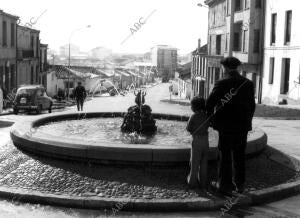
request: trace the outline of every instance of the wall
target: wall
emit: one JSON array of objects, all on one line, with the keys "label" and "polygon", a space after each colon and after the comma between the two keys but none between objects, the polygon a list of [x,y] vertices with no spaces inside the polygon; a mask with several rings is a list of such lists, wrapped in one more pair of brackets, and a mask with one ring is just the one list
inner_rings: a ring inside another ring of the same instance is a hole
[{"label": "wall", "polygon": [[[263,103],[269,103],[276,104],[283,99],[286,99],[292,103],[296,101],[295,103],[300,103],[300,88],[299,83],[295,83],[295,81],[299,81],[300,59],[300,31],[298,26],[298,22],[300,18],[300,13],[299,2],[290,0],[289,1],[267,0],[266,13],[266,30],[265,41],[264,64],[263,91]],[[287,95],[281,95],[280,90],[282,67],[282,58],[290,58],[291,60],[290,65],[289,92]],[[287,10],[292,10],[292,17],[291,40],[290,45],[284,45],[285,19],[285,14]],[[275,45],[271,46],[270,44],[271,32],[271,13],[277,13],[277,21],[276,40]],[[273,84],[269,84],[269,74],[270,66],[269,68],[270,57],[275,57],[274,76]]]}]

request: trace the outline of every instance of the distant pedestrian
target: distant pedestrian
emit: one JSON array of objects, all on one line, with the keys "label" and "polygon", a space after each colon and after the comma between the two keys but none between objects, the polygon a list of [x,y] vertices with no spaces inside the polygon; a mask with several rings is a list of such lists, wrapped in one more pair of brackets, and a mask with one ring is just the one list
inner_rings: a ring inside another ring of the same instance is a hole
[{"label": "distant pedestrian", "polygon": [[205,189],[207,188],[207,172],[208,152],[209,148],[208,135],[208,130],[209,124],[207,115],[205,109],[205,99],[198,97],[194,97],[191,102],[191,108],[194,113],[190,118],[186,127],[187,131],[191,133],[193,138],[192,142],[190,162],[190,172],[187,178],[187,182],[190,187],[194,188],[198,186],[198,182],[200,182],[200,188]]},{"label": "distant pedestrian", "polygon": [[77,110],[80,111],[80,110],[83,111],[83,107],[84,101],[86,97],[86,91],[84,87],[85,86],[82,86],[81,82],[78,82],[78,84],[74,91],[74,96],[76,100],[77,104]]},{"label": "distant pedestrian", "polygon": [[[231,57],[227,57],[221,61],[225,78],[217,82],[206,102],[207,110],[212,119],[213,128],[219,132],[219,143],[218,148],[220,152],[219,161],[219,165],[218,182],[212,182],[212,186],[217,189],[220,194],[231,195],[233,191],[243,192],[245,183],[245,153],[247,142],[248,131],[252,130],[252,120],[255,109],[255,99],[253,82],[240,75],[237,69],[241,63],[237,58]],[[232,166],[233,166],[235,174],[232,180]]]},{"label": "distant pedestrian", "polygon": [[4,99],[3,96],[4,98],[3,93],[1,86],[0,87],[0,113],[4,112],[3,111],[3,101]]}]

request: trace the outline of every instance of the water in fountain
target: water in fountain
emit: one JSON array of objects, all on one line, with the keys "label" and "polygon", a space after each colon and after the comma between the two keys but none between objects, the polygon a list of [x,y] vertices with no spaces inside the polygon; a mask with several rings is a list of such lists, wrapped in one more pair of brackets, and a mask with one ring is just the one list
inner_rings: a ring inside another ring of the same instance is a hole
[{"label": "water in fountain", "polygon": [[92,90],[93,96],[94,96],[97,90],[102,88],[103,86],[106,90],[106,87],[102,84],[104,83],[108,83],[112,86],[115,91],[116,89],[117,94],[120,95],[120,94],[117,88],[116,87],[111,81],[107,80],[100,80]]}]

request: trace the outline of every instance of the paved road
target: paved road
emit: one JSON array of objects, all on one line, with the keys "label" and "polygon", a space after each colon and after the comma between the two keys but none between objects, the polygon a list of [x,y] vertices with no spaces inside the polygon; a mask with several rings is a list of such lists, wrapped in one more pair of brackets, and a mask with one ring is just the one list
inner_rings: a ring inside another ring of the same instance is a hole
[{"label": "paved road", "polygon": [[[300,158],[300,121],[254,119],[254,127],[261,127],[268,135],[270,145],[282,151]],[[27,204],[16,204],[5,201],[0,201],[0,217],[20,217],[24,218],[31,217],[60,217],[64,218],[75,217],[106,217],[103,211],[69,209],[52,207]],[[238,217],[300,217],[300,196],[296,196],[291,198],[269,204],[264,206],[242,209],[232,212]],[[161,99],[165,99],[169,97],[168,90],[168,84],[162,84],[147,90],[146,103],[152,107],[153,112],[162,113],[168,113],[184,115],[191,115],[190,107],[165,103],[160,102]],[[126,111],[128,107],[134,104],[134,95],[130,94],[126,96],[108,97],[101,97],[95,98],[91,101],[87,102],[85,106],[85,111]],[[170,213],[166,214],[162,213],[154,214],[132,213],[117,213],[115,217],[200,217],[215,217],[219,215],[219,211],[204,213]],[[26,119],[31,119],[38,115],[31,115],[21,114],[19,115],[0,116],[0,120],[12,121],[13,122],[17,121],[21,122]],[[0,146],[5,144],[9,137],[8,133],[10,128],[3,126],[0,121]],[[67,112],[76,111],[76,107],[67,108]],[[56,111],[53,113],[62,113],[62,111]]]}]

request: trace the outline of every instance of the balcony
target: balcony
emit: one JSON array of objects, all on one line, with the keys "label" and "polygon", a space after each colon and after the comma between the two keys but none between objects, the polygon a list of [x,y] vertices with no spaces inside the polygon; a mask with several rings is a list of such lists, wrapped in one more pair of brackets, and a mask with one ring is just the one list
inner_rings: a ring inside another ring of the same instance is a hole
[{"label": "balcony", "polygon": [[34,57],[34,50],[30,49],[18,49],[17,54],[17,56],[18,60],[29,59],[35,58]]}]

